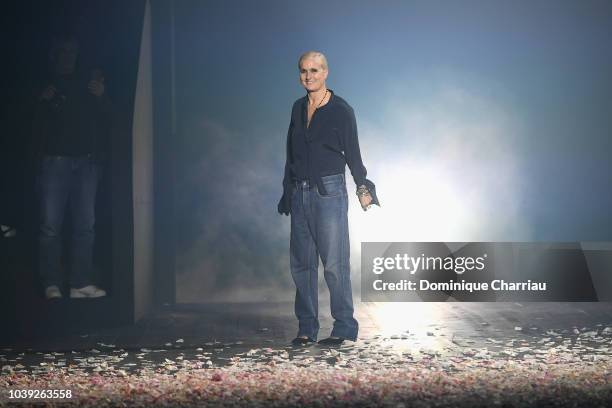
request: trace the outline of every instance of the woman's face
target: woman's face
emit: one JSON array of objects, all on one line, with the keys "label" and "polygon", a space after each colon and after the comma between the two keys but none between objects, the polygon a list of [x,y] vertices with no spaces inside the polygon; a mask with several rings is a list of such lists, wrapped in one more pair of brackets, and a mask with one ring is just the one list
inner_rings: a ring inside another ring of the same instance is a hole
[{"label": "woman's face", "polygon": [[315,58],[308,58],[302,61],[300,71],[300,82],[308,92],[312,92],[317,91],[323,87],[329,71],[323,67],[319,58],[313,57]]}]

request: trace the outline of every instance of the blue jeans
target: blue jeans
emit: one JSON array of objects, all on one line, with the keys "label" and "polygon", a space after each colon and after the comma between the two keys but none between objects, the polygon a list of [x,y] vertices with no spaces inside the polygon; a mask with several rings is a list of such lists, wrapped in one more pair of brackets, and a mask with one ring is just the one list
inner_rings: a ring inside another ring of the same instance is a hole
[{"label": "blue jeans", "polygon": [[70,287],[79,288],[92,284],[92,261],[94,238],[95,208],[96,195],[99,173],[98,165],[88,156],[69,157],[65,156],[45,156],[38,176],[37,187],[40,198],[39,261],[39,271],[43,287],[57,285],[61,287],[62,279],[60,268],[60,258],[62,250],[62,241],[61,232],[67,207],[69,206],[72,224],[70,274]]},{"label": "blue jeans", "polygon": [[319,329],[318,312],[318,266],[320,255],[324,268],[324,277],[330,292],[331,312],[334,322],[331,335],[355,341],[358,333],[358,323],[353,316],[353,306],[350,276],[348,222],[347,216],[348,200],[344,174],[337,174],[321,178],[327,193],[322,196],[315,185],[310,186],[308,181],[296,182],[292,191],[291,210],[290,263],[292,276],[296,286],[295,313],[299,322],[298,336],[308,336],[316,341]]}]

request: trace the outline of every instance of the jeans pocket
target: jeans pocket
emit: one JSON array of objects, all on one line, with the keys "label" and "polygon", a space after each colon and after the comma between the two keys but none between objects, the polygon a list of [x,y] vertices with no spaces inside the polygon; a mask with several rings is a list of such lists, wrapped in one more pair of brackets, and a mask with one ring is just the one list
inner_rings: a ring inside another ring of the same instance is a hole
[{"label": "jeans pocket", "polygon": [[339,197],[346,193],[346,189],[345,185],[344,176],[340,174],[336,175],[322,177],[322,182],[325,189],[325,194],[322,194],[317,185],[317,195],[322,198],[326,198]]}]

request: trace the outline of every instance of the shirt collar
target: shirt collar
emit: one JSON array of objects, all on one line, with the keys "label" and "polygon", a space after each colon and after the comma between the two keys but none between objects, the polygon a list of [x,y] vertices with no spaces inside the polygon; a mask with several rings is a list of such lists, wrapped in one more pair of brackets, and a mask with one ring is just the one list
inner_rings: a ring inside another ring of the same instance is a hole
[{"label": "shirt collar", "polygon": [[[319,108],[320,109],[324,108],[326,106],[331,104],[335,102],[335,94],[333,90],[329,88],[326,89],[331,93],[331,95],[329,101],[324,105]],[[306,109],[308,102],[308,95],[307,93],[304,97],[302,104],[302,108],[305,109]]]}]

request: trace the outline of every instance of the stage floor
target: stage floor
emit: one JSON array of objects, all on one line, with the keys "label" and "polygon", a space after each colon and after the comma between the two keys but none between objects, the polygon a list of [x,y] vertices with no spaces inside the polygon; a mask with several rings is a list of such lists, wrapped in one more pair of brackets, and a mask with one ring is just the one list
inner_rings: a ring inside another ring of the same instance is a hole
[{"label": "stage floor", "polygon": [[[118,403],[136,404],[149,403],[254,405],[379,406],[602,406],[612,404],[612,303],[356,303],[356,317],[360,324],[359,339],[336,348],[314,345],[298,348],[288,345],[298,330],[292,303],[181,304],[166,308],[133,326],[39,339],[24,339],[12,344],[3,344],[0,353],[2,372],[0,385],[4,399],[12,389],[65,387],[73,390],[75,401],[83,404]],[[332,325],[328,300],[320,299],[321,328],[318,339],[329,336]]]}]

